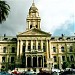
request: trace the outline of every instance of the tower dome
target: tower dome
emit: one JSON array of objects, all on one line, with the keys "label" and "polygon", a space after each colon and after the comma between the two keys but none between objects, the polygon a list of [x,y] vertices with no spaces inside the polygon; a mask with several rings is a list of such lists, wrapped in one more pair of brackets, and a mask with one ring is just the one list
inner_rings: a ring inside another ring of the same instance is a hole
[{"label": "tower dome", "polygon": [[41,21],[37,7],[36,7],[34,2],[33,2],[29,10],[29,12],[26,20],[27,20],[28,27],[27,30],[34,28],[39,29],[40,29],[40,21]]}]

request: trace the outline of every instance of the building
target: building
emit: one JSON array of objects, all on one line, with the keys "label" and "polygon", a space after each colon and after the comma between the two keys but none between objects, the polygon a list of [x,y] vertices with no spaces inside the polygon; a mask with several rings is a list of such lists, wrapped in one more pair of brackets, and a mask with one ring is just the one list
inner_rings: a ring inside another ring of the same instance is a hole
[{"label": "building", "polygon": [[64,36],[62,33],[62,36],[52,36],[51,34],[41,30],[40,25],[41,19],[39,15],[39,12],[35,5],[35,3],[32,3],[32,4],[29,10],[28,15],[26,19],[27,25],[26,31],[18,34],[16,37],[12,37],[8,36],[5,35],[0,37],[0,60],[1,58],[0,63],[0,68],[2,69],[6,69],[23,68],[41,68],[42,66],[43,70],[45,67],[46,69],[57,68],[61,69],[64,67],[62,66],[64,62],[68,62],[69,63],[68,67],[73,67],[75,66],[74,62],[75,63],[75,36]]}]

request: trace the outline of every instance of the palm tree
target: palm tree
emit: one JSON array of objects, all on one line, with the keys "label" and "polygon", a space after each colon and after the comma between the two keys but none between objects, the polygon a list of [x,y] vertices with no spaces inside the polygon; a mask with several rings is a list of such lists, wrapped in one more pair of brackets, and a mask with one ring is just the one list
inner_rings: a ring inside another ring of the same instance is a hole
[{"label": "palm tree", "polygon": [[4,22],[8,16],[10,10],[10,6],[5,2],[7,1],[2,1],[0,0],[0,22],[1,24],[3,20]]}]

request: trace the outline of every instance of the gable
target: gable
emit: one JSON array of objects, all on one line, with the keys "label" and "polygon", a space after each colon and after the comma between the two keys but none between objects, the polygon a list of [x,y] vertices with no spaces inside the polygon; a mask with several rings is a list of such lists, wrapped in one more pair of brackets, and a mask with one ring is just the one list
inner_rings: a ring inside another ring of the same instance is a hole
[{"label": "gable", "polygon": [[25,32],[19,34],[16,36],[50,36],[52,35],[48,33],[40,30],[38,29],[33,29],[29,30]]}]

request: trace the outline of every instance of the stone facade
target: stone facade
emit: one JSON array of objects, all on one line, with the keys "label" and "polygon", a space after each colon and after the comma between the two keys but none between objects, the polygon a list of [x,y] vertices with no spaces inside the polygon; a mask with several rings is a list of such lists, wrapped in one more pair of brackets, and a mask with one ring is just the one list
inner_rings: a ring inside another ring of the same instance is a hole
[{"label": "stone facade", "polygon": [[28,15],[26,19],[27,23],[27,28],[25,32],[20,33],[15,37],[5,36],[5,35],[0,37],[0,68],[2,69],[6,69],[23,68],[36,68],[34,67],[39,68],[48,68],[46,69],[57,68],[62,69],[63,62],[68,62],[69,64],[68,68],[69,67],[73,67],[75,62],[75,36],[64,36],[62,33],[62,36],[51,36],[51,34],[43,31],[41,30],[40,25],[41,18],[40,18],[38,10],[33,2],[31,7],[30,7]]}]

